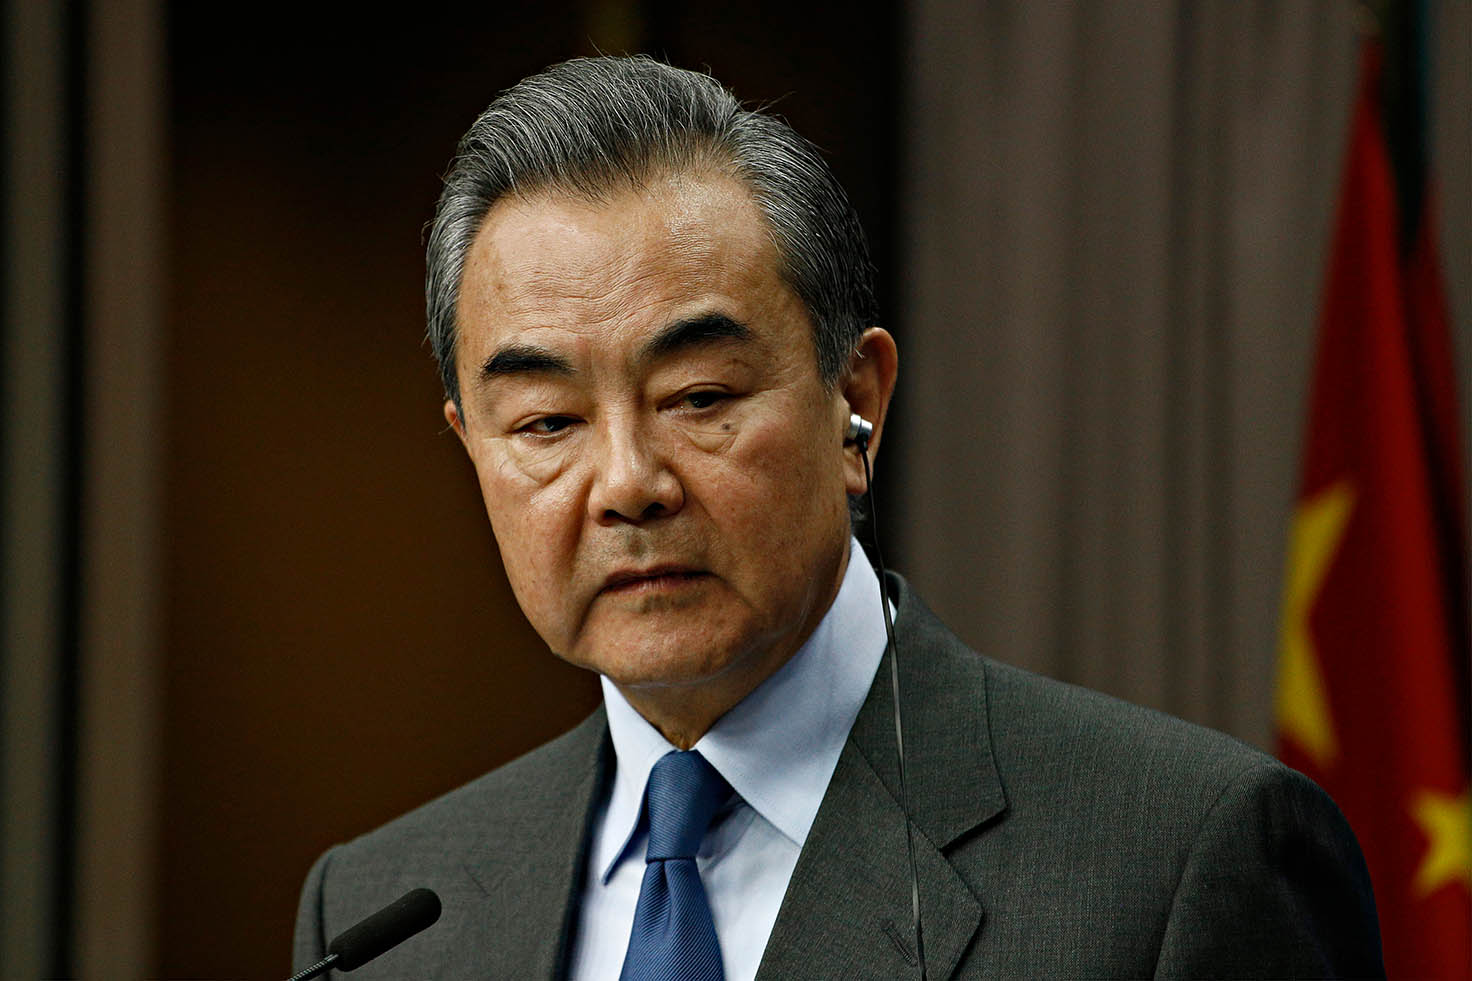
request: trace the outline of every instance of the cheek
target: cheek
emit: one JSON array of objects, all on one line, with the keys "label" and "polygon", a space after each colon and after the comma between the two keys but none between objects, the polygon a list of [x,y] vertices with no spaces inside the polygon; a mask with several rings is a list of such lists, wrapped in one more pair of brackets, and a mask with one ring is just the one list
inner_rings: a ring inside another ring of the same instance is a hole
[{"label": "cheek", "polygon": [[719,524],[742,524],[749,540],[767,552],[777,565],[808,541],[832,537],[847,520],[846,489],[841,452],[825,452],[798,423],[779,421],[772,425],[745,427],[712,459],[711,478],[704,489],[708,510]]},{"label": "cheek", "polygon": [[576,547],[581,511],[572,481],[562,480],[545,484],[529,479],[512,460],[479,472],[481,490],[490,522],[509,581],[527,615],[537,620],[540,612],[553,608],[563,591]]},{"label": "cheek", "polygon": [[770,474],[773,481],[813,497],[830,494],[843,480],[841,446],[828,447],[821,439],[819,426],[811,419],[794,413],[773,424],[754,428],[749,435],[743,433],[741,455],[755,460],[760,471]]},{"label": "cheek", "polygon": [[549,446],[521,446],[510,440],[496,440],[483,447],[473,460],[486,509],[499,538],[503,527],[509,533],[514,527],[544,523],[568,508],[574,502],[578,477],[572,464],[578,456],[571,440],[563,440]]}]

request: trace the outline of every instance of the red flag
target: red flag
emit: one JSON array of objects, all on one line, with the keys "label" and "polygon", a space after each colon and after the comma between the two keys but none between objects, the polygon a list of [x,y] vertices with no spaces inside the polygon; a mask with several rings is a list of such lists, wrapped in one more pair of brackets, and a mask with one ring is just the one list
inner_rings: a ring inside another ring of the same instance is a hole
[{"label": "red flag", "polygon": [[1394,977],[1472,978],[1472,811],[1469,807],[1467,556],[1454,374],[1446,306],[1437,269],[1428,194],[1421,195],[1415,222],[1404,222],[1385,134],[1381,45],[1372,37],[1365,49],[1321,318],[1301,489],[1290,542],[1276,710],[1280,756],[1327,789],[1344,811],[1364,849],[1376,895],[1388,974]]}]

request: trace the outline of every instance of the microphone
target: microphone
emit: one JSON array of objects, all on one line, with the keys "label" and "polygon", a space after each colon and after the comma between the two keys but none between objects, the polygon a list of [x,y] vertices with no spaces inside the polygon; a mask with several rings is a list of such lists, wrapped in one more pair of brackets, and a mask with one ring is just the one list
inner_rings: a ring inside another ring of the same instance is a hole
[{"label": "microphone", "polygon": [[413,890],[340,934],[329,943],[327,957],[291,977],[288,981],[304,981],[331,969],[351,971],[384,953],[436,922],[441,912],[441,902],[433,891],[421,887]]}]

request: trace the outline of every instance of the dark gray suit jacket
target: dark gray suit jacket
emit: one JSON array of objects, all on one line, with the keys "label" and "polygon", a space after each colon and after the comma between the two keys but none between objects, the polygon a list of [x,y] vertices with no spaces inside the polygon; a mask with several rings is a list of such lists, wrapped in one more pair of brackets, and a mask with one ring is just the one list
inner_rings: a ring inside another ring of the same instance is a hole
[{"label": "dark gray suit jacket", "polygon": [[[1377,921],[1367,873],[1352,833],[1331,800],[1307,779],[1238,741],[1169,717],[996,663],[969,650],[894,576],[909,788],[928,978],[1357,976],[1383,975]],[[415,886],[431,887],[445,907],[440,923],[352,974],[352,978],[553,978],[561,975],[581,889],[589,821],[612,773],[612,753],[602,709],[564,737],[318,859],[304,886],[296,929],[295,960],[298,968],[321,957],[326,940]],[[760,979],[889,979],[917,977],[911,931],[911,885],[898,787],[887,655],[844,749],[795,870],[761,963]]]}]

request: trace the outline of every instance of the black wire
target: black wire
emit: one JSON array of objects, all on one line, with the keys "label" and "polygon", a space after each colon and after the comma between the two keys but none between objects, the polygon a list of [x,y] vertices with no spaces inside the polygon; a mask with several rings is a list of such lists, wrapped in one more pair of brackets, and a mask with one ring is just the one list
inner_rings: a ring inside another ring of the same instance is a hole
[{"label": "black wire", "polygon": [[875,560],[878,566],[882,608],[890,654],[890,669],[893,703],[901,809],[905,818],[907,852],[912,882],[912,914],[917,956],[921,981],[927,979],[920,912],[917,869],[914,854],[913,831],[909,816],[898,668],[898,650],[893,627],[888,591],[887,576],[880,545],[872,476],[867,450],[867,441],[860,439],[857,444],[864,467],[866,482],[866,495],[871,539]]}]

